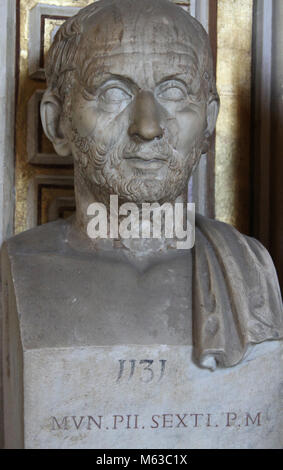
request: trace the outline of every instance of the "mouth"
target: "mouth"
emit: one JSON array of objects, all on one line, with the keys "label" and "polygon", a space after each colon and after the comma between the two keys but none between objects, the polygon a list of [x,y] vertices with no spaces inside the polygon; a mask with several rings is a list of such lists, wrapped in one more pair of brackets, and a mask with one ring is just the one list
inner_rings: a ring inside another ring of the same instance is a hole
[{"label": "mouth", "polygon": [[165,158],[160,156],[152,158],[148,158],[148,156],[138,155],[131,155],[123,157],[129,162],[130,165],[136,167],[134,168],[147,169],[158,169],[165,165],[167,161],[167,159]]}]

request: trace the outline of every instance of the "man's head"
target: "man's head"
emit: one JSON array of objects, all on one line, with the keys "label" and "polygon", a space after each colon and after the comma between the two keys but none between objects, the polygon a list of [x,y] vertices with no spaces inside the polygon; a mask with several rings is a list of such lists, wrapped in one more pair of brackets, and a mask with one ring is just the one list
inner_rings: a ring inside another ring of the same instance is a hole
[{"label": "man's head", "polygon": [[45,131],[60,155],[73,154],[76,172],[91,192],[105,195],[118,194],[121,199],[137,202],[174,201],[184,190],[191,174],[198,162],[201,154],[206,152],[208,138],[213,133],[218,112],[218,98],[213,73],[212,57],[207,35],[199,23],[179,7],[166,0],[102,0],[92,4],[67,21],[59,30],[49,53],[46,70],[48,88],[43,99],[41,113]]}]

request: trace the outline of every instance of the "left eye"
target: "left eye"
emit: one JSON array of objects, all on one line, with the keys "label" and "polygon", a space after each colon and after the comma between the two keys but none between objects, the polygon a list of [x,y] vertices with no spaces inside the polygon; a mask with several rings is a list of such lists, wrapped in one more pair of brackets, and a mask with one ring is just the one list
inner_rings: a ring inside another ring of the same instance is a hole
[{"label": "left eye", "polygon": [[130,100],[131,96],[124,90],[115,86],[104,91],[101,95],[102,98],[105,102],[110,103],[118,103],[122,102],[126,100]]},{"label": "left eye", "polygon": [[175,86],[173,87],[169,87],[159,91],[158,96],[159,98],[170,101],[179,101],[185,99],[186,95],[184,91],[180,88]]}]

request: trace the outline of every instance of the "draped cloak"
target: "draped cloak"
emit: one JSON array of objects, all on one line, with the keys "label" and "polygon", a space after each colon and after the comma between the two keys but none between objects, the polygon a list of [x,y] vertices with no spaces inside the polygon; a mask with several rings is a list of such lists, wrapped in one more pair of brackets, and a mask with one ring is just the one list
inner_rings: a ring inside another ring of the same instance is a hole
[{"label": "draped cloak", "polygon": [[283,338],[283,311],[280,290],[276,272],[271,258],[268,252],[257,240],[241,234],[232,226],[196,214],[196,228],[194,254],[193,279],[193,339],[195,360],[200,366],[214,369],[217,365],[221,367],[232,367],[241,361],[249,345],[255,343],[260,343],[267,340],[277,340]]}]

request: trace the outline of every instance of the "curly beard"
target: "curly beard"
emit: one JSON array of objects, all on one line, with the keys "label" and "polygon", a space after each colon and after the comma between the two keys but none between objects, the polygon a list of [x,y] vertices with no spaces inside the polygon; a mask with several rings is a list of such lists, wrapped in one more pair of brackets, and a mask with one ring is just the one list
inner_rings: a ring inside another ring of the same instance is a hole
[{"label": "curly beard", "polygon": [[[72,134],[73,152],[78,171],[82,179],[92,194],[99,194],[108,198],[110,194],[118,195],[121,200],[137,203],[175,201],[177,197],[185,191],[189,179],[198,162],[201,155],[201,147],[196,141],[189,155],[184,157],[181,153],[177,152],[170,143],[166,135],[158,141],[143,143],[138,143],[123,139],[115,143],[99,144],[91,137],[81,137],[73,127]],[[152,171],[129,167],[126,158],[139,153],[147,154],[154,158],[160,158],[164,159],[165,170],[160,177],[158,170]]]}]

